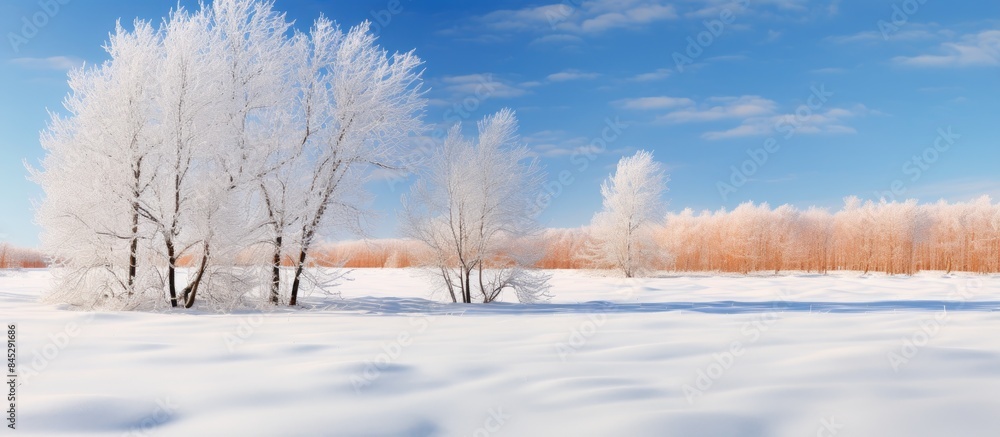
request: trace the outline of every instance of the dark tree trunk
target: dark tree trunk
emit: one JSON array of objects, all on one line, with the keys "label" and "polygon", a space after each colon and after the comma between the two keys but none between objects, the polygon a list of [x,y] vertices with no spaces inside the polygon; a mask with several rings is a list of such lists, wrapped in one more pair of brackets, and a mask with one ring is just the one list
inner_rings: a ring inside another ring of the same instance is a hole
[{"label": "dark tree trunk", "polygon": [[203,279],[207,266],[207,262],[209,258],[209,248],[206,243],[199,269],[195,277],[189,285],[183,290],[183,296],[185,303],[185,308],[191,308],[194,304],[198,290]]},{"label": "dark tree trunk", "polygon": [[179,305],[177,304],[176,283],[176,267],[177,259],[173,242],[168,239],[166,243],[166,246],[168,258],[168,286],[171,304],[171,306],[175,308]]},{"label": "dark tree trunk", "polygon": [[464,303],[472,303],[471,296],[471,269],[466,268],[464,271],[465,276],[464,281]]},{"label": "dark tree trunk", "polygon": [[304,267],[307,255],[307,251],[304,247],[300,252],[299,257],[294,276],[290,297],[289,305],[294,307],[297,303],[297,295],[300,284],[300,280]]},{"label": "dark tree trunk", "polygon": [[277,306],[280,302],[280,273],[282,250],[282,243],[283,238],[280,235],[275,238],[275,249],[272,262],[272,276],[270,301]]},{"label": "dark tree trunk", "polygon": [[138,238],[138,232],[139,214],[137,201],[133,203],[132,222],[132,229],[129,253],[129,265],[127,283],[128,295],[132,295],[134,291],[135,278],[137,273],[137,260]]}]

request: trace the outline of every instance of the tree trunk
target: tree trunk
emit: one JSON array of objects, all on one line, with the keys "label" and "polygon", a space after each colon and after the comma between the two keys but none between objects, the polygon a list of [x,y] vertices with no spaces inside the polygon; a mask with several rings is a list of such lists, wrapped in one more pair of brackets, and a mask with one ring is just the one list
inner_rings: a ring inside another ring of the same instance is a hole
[{"label": "tree trunk", "polygon": [[168,286],[171,306],[175,308],[178,307],[176,289],[176,266],[177,258],[175,252],[175,247],[172,241],[168,239],[166,242],[166,246],[168,258]]},{"label": "tree trunk", "polygon": [[132,221],[132,229],[129,253],[129,266],[127,282],[127,293],[131,296],[134,291],[134,285],[137,272],[137,260],[138,238],[138,223],[139,219],[138,202],[133,202]]},{"label": "tree trunk", "polygon": [[453,303],[457,303],[457,299],[454,290],[454,285],[451,279],[450,275],[447,271],[445,267],[441,267],[442,275],[446,283],[449,292],[452,299]]},{"label": "tree trunk", "polygon": [[280,302],[280,270],[281,266],[282,244],[283,237],[279,234],[275,239],[275,249],[272,262],[272,276],[270,300],[273,304],[278,305]]},{"label": "tree trunk", "polygon": [[135,278],[137,274],[137,259],[140,206],[140,185],[142,158],[139,158],[132,169],[133,175],[133,185],[131,210],[132,216],[132,226],[130,238],[129,263],[129,268],[127,282],[127,292],[130,297],[134,291]]},{"label": "tree trunk", "polygon": [[464,281],[464,303],[471,303],[471,268],[463,268],[465,276]]},{"label": "tree trunk", "polygon": [[207,267],[207,263],[209,256],[209,247],[207,243],[205,246],[203,255],[199,269],[193,281],[184,289],[183,294],[185,302],[185,308],[191,308],[195,302],[197,293]]},{"label": "tree trunk", "polygon": [[303,271],[307,255],[307,251],[304,246],[300,251],[299,257],[294,276],[290,297],[289,306],[295,306],[297,303],[297,296],[300,283],[300,278]]}]

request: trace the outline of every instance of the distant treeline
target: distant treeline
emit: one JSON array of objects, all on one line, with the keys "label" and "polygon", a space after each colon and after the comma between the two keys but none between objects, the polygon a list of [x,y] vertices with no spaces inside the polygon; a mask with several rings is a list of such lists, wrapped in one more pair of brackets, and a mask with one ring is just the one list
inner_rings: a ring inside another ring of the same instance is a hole
[{"label": "distant treeline", "polygon": [[[659,269],[674,271],[711,271],[745,273],[761,271],[807,271],[823,273],[838,270],[910,274],[925,270],[1000,273],[1000,206],[986,196],[970,202],[922,204],[914,202],[865,202],[849,197],[841,210],[834,212],[816,208],[802,210],[788,205],[772,208],[767,204],[746,203],[732,210],[668,213],[655,234],[663,255],[657,261]],[[326,243],[315,248],[310,255],[310,266],[358,268],[395,268],[420,266],[432,254],[421,242],[405,239],[382,239]],[[565,229],[547,229],[539,235],[546,254],[534,266],[545,269],[586,269],[611,267],[595,265],[585,256],[591,237],[588,227]],[[0,268],[39,268],[48,265],[40,252],[0,243]],[[265,261],[266,251],[248,251],[241,261],[248,264]],[[197,257],[192,256],[180,261],[183,266],[194,266]],[[283,265],[294,265],[290,252]]]},{"label": "distant treeline", "polygon": [[7,243],[0,242],[0,269],[33,268],[42,268],[47,267],[47,263],[43,254],[35,250],[15,247]]},{"label": "distant treeline", "polygon": [[[818,208],[800,209],[786,205],[774,208],[766,204],[745,203],[732,210],[694,212],[690,209],[667,215],[654,234],[662,253],[657,262],[658,269],[674,271],[710,271],[744,273],[763,271],[807,271],[823,273],[836,270],[909,274],[924,270],[1000,273],[1000,206],[985,196],[970,202],[919,204],[915,201],[899,202],[863,202],[856,198],[848,198],[841,210],[834,212]],[[327,245],[322,250],[327,260],[346,259],[349,267],[402,267],[418,265],[427,252],[418,243],[408,240],[379,240],[370,242],[353,242]],[[567,229],[548,229],[539,236],[545,248],[545,255],[535,266],[546,269],[611,268],[592,264],[586,255],[592,237],[588,227]]]}]

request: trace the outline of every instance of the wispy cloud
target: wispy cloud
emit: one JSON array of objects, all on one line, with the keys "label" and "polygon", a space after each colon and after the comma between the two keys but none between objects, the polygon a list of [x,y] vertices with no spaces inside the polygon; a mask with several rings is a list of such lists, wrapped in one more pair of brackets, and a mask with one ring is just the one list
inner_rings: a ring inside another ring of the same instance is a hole
[{"label": "wispy cloud", "polygon": [[[890,41],[906,42],[936,40],[943,38],[948,38],[954,35],[952,31],[945,29],[928,28],[910,28],[898,31],[890,34],[872,30],[870,31],[864,31],[848,35],[831,36],[824,39],[827,41],[838,44],[871,43],[880,43]],[[916,23],[910,26],[918,26]]]},{"label": "wispy cloud", "polygon": [[973,200],[987,194],[994,199],[1000,199],[1000,180],[975,178],[960,178],[951,180],[937,181],[915,186],[908,190],[907,196],[929,202],[944,199],[952,202]]},{"label": "wispy cloud", "polygon": [[617,105],[625,109],[642,110],[650,110],[671,108],[694,105],[694,101],[688,98],[681,98],[665,96],[657,96],[653,97],[647,97],[624,99],[613,102]]},{"label": "wispy cloud", "polygon": [[776,111],[777,105],[774,101],[753,95],[746,95],[737,97],[713,97],[708,99],[705,104],[685,108],[670,112],[658,118],[658,121],[673,123],[682,123],[714,121],[728,119],[737,119],[772,114]]},{"label": "wispy cloud", "polygon": [[570,69],[560,72],[548,75],[546,80],[553,82],[560,82],[578,80],[586,80],[599,78],[601,74]]},{"label": "wispy cloud", "polygon": [[82,66],[85,62],[79,58],[64,56],[54,56],[52,57],[40,58],[24,57],[11,59],[9,63],[22,68],[67,71]]},{"label": "wispy cloud", "polygon": [[839,74],[847,72],[848,70],[844,68],[834,67],[824,67],[826,68],[821,68],[810,70],[810,72],[818,74]]},{"label": "wispy cloud", "polygon": [[589,0],[580,2],[563,2],[517,9],[506,9],[494,11],[471,19],[467,28],[462,30],[488,31],[504,33],[519,33],[544,34],[536,39],[533,43],[575,43],[581,41],[580,35],[594,35],[617,29],[634,29],[663,21],[676,19],[678,15],[674,6],[665,0]]},{"label": "wispy cloud", "polygon": [[700,136],[707,140],[717,140],[774,134],[779,126],[788,125],[800,134],[833,134],[856,133],[855,129],[846,124],[847,119],[880,113],[860,104],[849,108],[833,108],[810,110],[808,116],[795,115],[798,111],[780,112],[778,103],[770,99],[754,95],[743,96],[711,97],[698,104],[690,99],[658,100],[652,98],[621,101],[621,106],[630,105],[635,109],[652,109],[674,107],[675,109],[657,117],[658,122],[673,124],[739,122],[736,126],[718,130],[707,131]]},{"label": "wispy cloud", "polygon": [[551,35],[546,35],[538,38],[531,42],[531,45],[537,45],[554,44],[552,45],[578,44],[584,41],[581,37],[575,35],[563,34],[553,34]]},{"label": "wispy cloud", "polygon": [[922,67],[958,67],[981,66],[995,66],[1000,65],[1000,30],[987,30],[975,34],[965,35],[958,41],[942,43],[937,50],[938,54],[925,54],[914,56],[900,56],[893,58],[894,62],[903,65]]},{"label": "wispy cloud", "polygon": [[551,158],[556,158],[570,156],[574,154],[586,154],[590,155],[609,154],[618,154],[626,152],[628,148],[623,148],[611,150],[602,148],[592,143],[588,138],[581,136],[573,136],[568,132],[560,130],[545,130],[523,136],[522,140],[533,152],[537,156]]},{"label": "wispy cloud", "polygon": [[727,9],[731,11],[739,11],[743,14],[756,15],[771,18],[782,18],[784,13],[791,12],[798,16],[809,11],[809,0],[755,0],[751,2],[752,6],[744,11],[743,4],[736,0],[701,0],[691,2],[696,4],[695,8],[684,13],[685,18],[696,19],[717,18]]},{"label": "wispy cloud", "polygon": [[632,77],[630,80],[640,82],[648,82],[660,80],[668,78],[672,74],[672,70],[668,68],[661,68],[651,72],[638,74]]},{"label": "wispy cloud", "polygon": [[455,76],[447,76],[441,79],[445,89],[455,95],[471,95],[483,98],[509,98],[518,97],[527,94],[527,88],[531,85],[518,84],[497,78],[492,74],[487,73],[485,74],[475,74]]},{"label": "wispy cloud", "polygon": [[786,126],[797,134],[854,134],[856,130],[846,124],[846,119],[877,113],[861,104],[851,108],[833,108],[823,111],[817,111],[804,118],[795,114],[779,114],[754,117],[749,117],[743,120],[740,125],[726,130],[706,132],[701,137],[707,140],[719,140],[743,137],[768,135],[778,132],[780,126]]},{"label": "wispy cloud", "polygon": [[588,146],[586,138],[582,137],[572,137],[567,131],[553,130],[545,130],[522,136],[522,140],[537,156],[550,157],[568,156],[578,151],[586,151]]}]

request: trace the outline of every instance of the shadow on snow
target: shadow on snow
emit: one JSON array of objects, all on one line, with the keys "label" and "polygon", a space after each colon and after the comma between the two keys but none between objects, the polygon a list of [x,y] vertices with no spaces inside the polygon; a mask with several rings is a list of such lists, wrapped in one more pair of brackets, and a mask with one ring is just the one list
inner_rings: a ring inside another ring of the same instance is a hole
[{"label": "shadow on snow", "polygon": [[991,312],[1000,310],[1000,301],[906,300],[895,300],[864,302],[757,301],[753,302],[735,301],[637,303],[618,303],[603,301],[553,304],[549,303],[531,304],[507,303],[471,304],[442,303],[423,299],[378,297],[366,297],[340,300],[325,306],[319,304],[319,309],[330,311],[388,315],[426,314],[433,315],[492,315],[575,314],[602,313],[617,314],[679,312],[692,312],[714,314],[748,314],[778,312],[824,313],[866,313],[904,311],[908,312],[927,311]]}]

